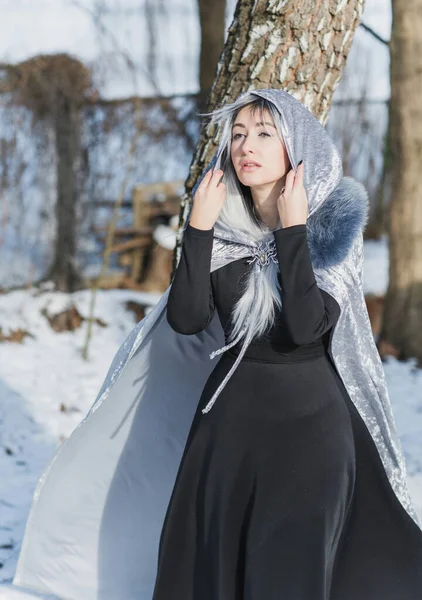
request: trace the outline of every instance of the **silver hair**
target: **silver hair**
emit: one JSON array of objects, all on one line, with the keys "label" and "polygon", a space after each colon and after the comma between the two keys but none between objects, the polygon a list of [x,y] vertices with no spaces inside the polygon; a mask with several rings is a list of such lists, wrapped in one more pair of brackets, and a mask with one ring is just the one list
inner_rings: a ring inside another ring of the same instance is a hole
[{"label": "silver hair", "polygon": [[[279,111],[273,103],[263,98],[249,93],[242,95],[234,102],[208,113],[202,113],[203,116],[211,117],[207,127],[208,131],[217,123],[217,136],[221,131],[221,135],[215,168],[220,168],[224,171],[223,181],[226,186],[226,199],[218,220],[228,226],[246,233],[255,241],[260,240],[271,231],[261,220],[255,210],[250,188],[239,181],[231,160],[232,127],[238,114],[242,108],[249,106],[254,115],[259,110],[262,118],[265,110],[269,112],[274,122],[278,135],[284,144]],[[232,327],[228,337],[228,343],[232,343],[237,338],[241,339],[245,334],[251,339],[260,337],[275,325],[275,307],[281,308],[282,303],[278,278],[278,264],[270,260],[268,265],[261,267],[255,264],[244,281],[240,282],[242,293],[232,310],[231,317]]]}]

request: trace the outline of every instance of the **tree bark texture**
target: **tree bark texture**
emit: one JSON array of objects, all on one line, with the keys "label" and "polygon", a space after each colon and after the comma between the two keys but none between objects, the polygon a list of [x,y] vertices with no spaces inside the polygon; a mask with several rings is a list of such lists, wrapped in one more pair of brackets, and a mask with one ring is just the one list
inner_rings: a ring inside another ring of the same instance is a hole
[{"label": "tree bark texture", "polygon": [[393,18],[390,72],[391,77],[390,132],[392,183],[392,193],[389,220],[389,283],[385,300],[383,323],[379,344],[381,355],[384,348],[392,347],[399,358],[416,357],[422,367],[422,178],[421,174],[422,154],[422,105],[420,97],[422,86],[422,0],[392,0]]},{"label": "tree bark texture", "polygon": [[[215,80],[211,91],[208,111],[233,101],[243,92],[251,89],[272,88],[282,88],[304,103],[322,123],[326,122],[334,91],[340,80],[352,42],[355,29],[359,25],[365,0],[239,0],[233,18],[218,66]],[[211,160],[218,143],[215,132],[206,133],[204,128],[199,139],[186,183],[186,191],[181,202],[180,227],[174,256],[173,273],[180,256],[181,240],[181,230],[185,225],[192,201],[191,191],[206,164]]]}]

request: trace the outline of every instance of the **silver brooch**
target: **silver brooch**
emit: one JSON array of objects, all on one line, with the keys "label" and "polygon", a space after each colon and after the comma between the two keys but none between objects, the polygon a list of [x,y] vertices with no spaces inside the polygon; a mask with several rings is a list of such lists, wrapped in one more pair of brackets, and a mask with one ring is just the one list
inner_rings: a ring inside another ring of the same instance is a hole
[{"label": "silver brooch", "polygon": [[271,259],[274,263],[278,263],[277,252],[276,247],[274,242],[268,241],[264,243],[258,241],[257,247],[253,251],[253,257],[247,261],[249,265],[250,264],[256,261],[259,267],[261,268],[268,265]]}]

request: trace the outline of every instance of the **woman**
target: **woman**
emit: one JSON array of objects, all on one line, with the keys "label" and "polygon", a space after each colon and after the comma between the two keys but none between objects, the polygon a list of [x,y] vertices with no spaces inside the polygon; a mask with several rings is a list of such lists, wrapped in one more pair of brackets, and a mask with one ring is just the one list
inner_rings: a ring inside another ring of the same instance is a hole
[{"label": "woman", "polygon": [[[382,467],[363,425],[345,392],[329,357],[329,335],[342,310],[334,297],[317,286],[307,245],[306,223],[309,209],[303,181],[307,164],[301,161],[294,172],[283,141],[280,114],[272,102],[259,96],[213,114],[213,120],[227,120],[232,133],[223,152],[222,169],[209,170],[198,187],[185,235],[181,258],[168,299],[167,318],[172,328],[183,335],[203,331],[217,311],[227,338],[235,339],[250,313],[255,336],[210,414],[205,416],[215,401],[213,394],[238,357],[242,343],[238,342],[227,350],[205,384],[188,440],[163,527],[154,600],[177,599],[269,599],[314,600],[415,599],[422,593],[422,535],[408,516],[399,511],[384,483]],[[239,259],[209,275],[215,222],[219,219],[256,237],[273,231],[277,258],[256,288],[249,259]],[[244,194],[244,205],[226,206],[226,179],[232,196]],[[348,548],[355,526],[360,540]],[[378,506],[376,524],[371,517],[371,504]]]},{"label": "woman", "polygon": [[[222,128],[220,145],[208,171],[194,192],[194,203],[184,237],[181,259],[173,283],[152,312],[133,330],[118,352],[91,411],[54,458],[36,489],[14,583],[74,600],[238,600],[418,600],[422,591],[422,534],[407,490],[404,460],[391,411],[382,365],[373,339],[362,290],[362,234],[368,211],[367,195],[361,184],[342,176],[340,156],[327,132],[304,106],[286,92],[271,89],[250,91],[212,115]],[[221,356],[215,367],[211,359]]]}]

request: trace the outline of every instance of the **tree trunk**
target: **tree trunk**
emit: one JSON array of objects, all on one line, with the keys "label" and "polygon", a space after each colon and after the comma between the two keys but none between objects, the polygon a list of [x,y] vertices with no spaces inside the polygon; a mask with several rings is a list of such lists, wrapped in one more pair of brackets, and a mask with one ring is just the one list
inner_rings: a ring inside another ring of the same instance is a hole
[{"label": "tree trunk", "polygon": [[391,77],[390,123],[391,131],[392,181],[392,195],[390,208],[389,229],[390,260],[389,267],[389,284],[386,296],[382,331],[379,342],[380,354],[387,346],[392,347],[399,358],[416,357],[422,367],[422,180],[420,170],[422,159],[422,105],[419,92],[422,84],[422,40],[420,33],[422,26],[422,0],[393,0],[393,18],[390,71]]},{"label": "tree trunk", "polygon": [[201,36],[200,58],[199,65],[199,83],[200,87],[199,104],[198,108],[201,111],[205,109],[215,76],[218,62],[224,45],[225,33],[225,18],[226,0],[198,0],[198,5]]},{"label": "tree trunk", "polygon": [[389,100],[388,107],[388,121],[383,152],[383,161],[382,172],[375,196],[372,221],[372,228],[373,238],[378,239],[388,230],[388,224],[387,220],[388,214],[388,210],[391,200],[391,132],[390,119],[391,113]]},{"label": "tree trunk", "polygon": [[[309,0],[250,0],[239,0],[218,67],[216,77],[210,95],[209,110],[228,102],[234,101],[241,93],[249,89],[270,88],[283,88],[305,104],[322,123],[326,122],[334,91],[339,83],[351,45],[355,29],[359,24],[365,0],[331,0],[327,2],[315,3]],[[180,224],[173,265],[173,274],[180,255],[181,241],[181,230],[185,225],[191,202],[191,191],[206,164],[210,161],[215,151],[217,143],[212,134],[207,135],[204,128],[197,145],[186,184],[186,191],[181,202]]]},{"label": "tree trunk", "polygon": [[80,142],[81,120],[79,107],[74,104],[71,99],[58,95],[56,104],[55,127],[56,150],[57,160],[57,185],[55,259],[48,276],[53,279],[57,290],[69,293],[80,287],[81,279],[75,263],[76,255],[77,215],[76,211],[78,194],[78,185],[77,176],[81,150]]}]

